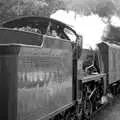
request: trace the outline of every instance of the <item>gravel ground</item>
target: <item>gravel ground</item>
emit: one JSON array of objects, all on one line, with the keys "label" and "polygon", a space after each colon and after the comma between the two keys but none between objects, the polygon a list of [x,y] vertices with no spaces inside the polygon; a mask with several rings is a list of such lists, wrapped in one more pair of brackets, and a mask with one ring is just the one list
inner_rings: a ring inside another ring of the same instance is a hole
[{"label": "gravel ground", "polygon": [[106,107],[96,114],[95,119],[96,120],[120,120],[120,96],[118,96],[111,102],[113,103],[109,103]]}]

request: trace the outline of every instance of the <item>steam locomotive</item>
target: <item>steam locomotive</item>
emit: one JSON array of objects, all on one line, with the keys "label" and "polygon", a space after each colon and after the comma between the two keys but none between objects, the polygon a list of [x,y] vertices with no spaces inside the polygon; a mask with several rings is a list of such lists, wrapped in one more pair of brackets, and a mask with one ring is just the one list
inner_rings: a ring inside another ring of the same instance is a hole
[{"label": "steam locomotive", "polygon": [[113,44],[106,42],[99,43],[97,49],[93,51],[94,50],[82,49],[82,36],[76,33],[76,31],[68,25],[56,20],[48,18],[40,17],[23,17],[21,18],[15,19],[1,24],[0,33],[0,119],[9,120],[83,120],[81,119],[90,120],[94,119],[93,118],[92,114],[104,104],[103,97],[110,93],[114,94],[119,93],[120,89],[120,73],[120,64],[119,60],[120,54],[120,49],[119,45]]}]

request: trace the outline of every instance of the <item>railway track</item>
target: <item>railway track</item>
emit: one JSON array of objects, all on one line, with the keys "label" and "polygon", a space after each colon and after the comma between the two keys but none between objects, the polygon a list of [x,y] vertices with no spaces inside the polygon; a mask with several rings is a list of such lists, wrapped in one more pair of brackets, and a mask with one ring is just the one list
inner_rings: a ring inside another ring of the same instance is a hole
[{"label": "railway track", "polygon": [[[113,114],[118,112],[118,108],[120,111],[120,108],[117,107],[120,105],[120,95],[116,95],[111,101],[107,101],[109,102],[103,105],[97,110],[93,113],[93,116],[94,120],[112,120],[114,119],[111,117],[109,117],[113,115],[115,118],[114,120],[119,120],[118,117],[118,115]],[[119,115],[120,117],[120,114]]]}]

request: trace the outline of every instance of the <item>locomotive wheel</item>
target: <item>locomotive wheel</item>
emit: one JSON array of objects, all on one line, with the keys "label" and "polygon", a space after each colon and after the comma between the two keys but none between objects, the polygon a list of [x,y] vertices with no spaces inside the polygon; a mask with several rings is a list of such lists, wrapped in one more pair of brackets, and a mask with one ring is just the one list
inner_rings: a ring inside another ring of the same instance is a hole
[{"label": "locomotive wheel", "polygon": [[65,118],[65,120],[76,120],[75,116],[73,115],[67,115]]},{"label": "locomotive wheel", "polygon": [[99,88],[96,88],[98,89],[96,90],[94,98],[95,98],[95,109],[97,110],[100,106],[100,102],[99,102],[101,98],[102,95],[100,94],[104,92]]},{"label": "locomotive wheel", "polygon": [[95,111],[101,106],[100,102],[102,94],[103,94],[103,90],[98,87],[94,92],[90,98],[91,101],[93,106],[92,107],[93,111]]},{"label": "locomotive wheel", "polygon": [[92,107],[92,102],[88,99],[84,101],[84,109],[83,116],[84,120],[93,120],[92,117],[92,112],[93,114]]}]

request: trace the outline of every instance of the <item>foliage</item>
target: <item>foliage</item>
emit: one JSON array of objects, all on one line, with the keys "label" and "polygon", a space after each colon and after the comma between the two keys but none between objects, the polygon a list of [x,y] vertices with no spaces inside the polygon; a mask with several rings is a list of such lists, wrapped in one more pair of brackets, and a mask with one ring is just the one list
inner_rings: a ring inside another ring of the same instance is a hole
[{"label": "foliage", "polygon": [[59,9],[65,9],[65,5],[63,1],[61,0],[3,0],[5,1],[0,1],[0,15],[1,17],[0,22],[5,21],[12,18],[12,19],[18,16],[43,16],[48,17],[54,12]]},{"label": "foliage", "polygon": [[30,15],[37,16],[45,16],[49,17],[50,15],[51,14],[57,11],[58,9],[73,10],[80,14],[88,15],[92,13],[94,13],[98,14],[102,17],[106,17],[110,18],[111,16],[111,15],[115,14],[120,15],[120,1],[118,0],[84,0],[1,0],[0,3],[0,15],[1,17],[0,22],[13,18],[17,17],[18,16],[32,16]]},{"label": "foliage", "polygon": [[106,29],[104,31],[105,35],[103,36],[103,40],[109,42],[116,43],[114,44],[119,44],[120,46],[120,27],[116,27],[112,25],[108,24],[110,25],[107,25]]},{"label": "foliage", "polygon": [[118,14],[119,13],[120,15],[120,9],[119,4],[120,6],[120,1],[118,0],[83,0],[85,1],[81,0],[65,0],[67,5],[67,8],[73,10],[74,10],[79,13],[81,14],[88,15],[92,13],[95,13],[100,15],[98,16],[105,17],[109,17],[114,14]]},{"label": "foliage", "polygon": [[12,18],[14,18],[18,16],[43,16],[48,17],[53,13],[60,9],[69,10],[73,10],[80,14],[86,15],[90,15],[92,13],[99,14],[99,16],[104,17],[106,17],[110,19],[113,14],[115,14],[120,15],[120,1],[118,0],[84,0],[1,0],[0,3],[0,15],[1,17],[0,22],[8,20]]},{"label": "foliage", "polygon": [[114,13],[115,15],[116,9],[116,5],[111,1],[101,1],[96,7],[95,13],[99,14],[99,16],[104,17],[109,17],[107,18],[111,17]]}]

